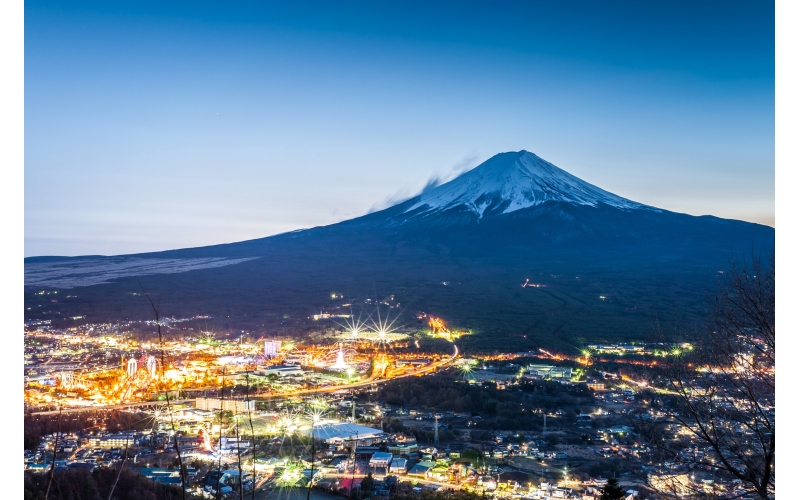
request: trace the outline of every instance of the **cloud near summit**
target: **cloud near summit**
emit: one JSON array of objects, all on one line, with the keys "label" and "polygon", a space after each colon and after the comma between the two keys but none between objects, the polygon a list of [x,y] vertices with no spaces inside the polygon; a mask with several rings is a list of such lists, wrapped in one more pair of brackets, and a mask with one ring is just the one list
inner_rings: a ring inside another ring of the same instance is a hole
[{"label": "cloud near summit", "polygon": [[390,207],[421,195],[461,175],[477,165],[479,156],[477,152],[473,152],[460,160],[453,165],[448,173],[444,174],[433,174],[419,192],[412,194],[408,188],[401,189],[381,201],[374,204],[367,212],[367,214],[373,213]]}]

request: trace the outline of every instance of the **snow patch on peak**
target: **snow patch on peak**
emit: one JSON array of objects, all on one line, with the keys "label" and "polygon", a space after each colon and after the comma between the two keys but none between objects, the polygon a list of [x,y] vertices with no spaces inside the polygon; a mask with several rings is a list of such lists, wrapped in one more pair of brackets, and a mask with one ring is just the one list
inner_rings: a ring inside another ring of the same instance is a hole
[{"label": "snow patch on peak", "polygon": [[406,212],[426,207],[421,213],[437,212],[458,206],[463,206],[477,214],[480,219],[488,209],[501,213],[508,213],[551,201],[593,206],[603,204],[623,210],[640,209],[658,210],[652,207],[623,198],[601,189],[576,177],[535,155],[525,150],[518,152],[501,153],[453,180],[421,194],[416,201]]}]

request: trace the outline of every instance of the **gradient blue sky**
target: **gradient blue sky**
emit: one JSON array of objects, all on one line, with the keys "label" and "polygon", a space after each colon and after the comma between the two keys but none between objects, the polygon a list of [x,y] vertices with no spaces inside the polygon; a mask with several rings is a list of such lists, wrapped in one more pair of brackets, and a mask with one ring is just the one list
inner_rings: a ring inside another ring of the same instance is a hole
[{"label": "gradient blue sky", "polygon": [[627,198],[675,211],[774,224],[774,7],[768,2],[637,1],[479,2],[288,2],[284,5],[259,2],[25,2],[25,255],[121,254],[236,241],[345,220],[419,191],[432,176],[447,178],[500,152],[527,149],[587,181]]}]

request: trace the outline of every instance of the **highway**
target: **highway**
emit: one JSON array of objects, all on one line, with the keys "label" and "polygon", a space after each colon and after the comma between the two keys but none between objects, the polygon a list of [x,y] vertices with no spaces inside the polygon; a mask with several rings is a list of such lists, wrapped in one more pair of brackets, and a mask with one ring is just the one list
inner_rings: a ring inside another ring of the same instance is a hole
[{"label": "highway", "polygon": [[[89,411],[97,411],[123,409],[161,405],[167,406],[167,401],[147,401],[143,402],[121,403],[119,404],[109,405],[87,406],[75,408],[66,408],[61,410],[60,413],[64,414],[71,413],[77,413]],[[195,399],[183,399],[179,400],[170,400],[169,404],[171,405],[194,404]],[[60,410],[50,410],[48,411],[31,412],[32,415],[58,415]]]}]

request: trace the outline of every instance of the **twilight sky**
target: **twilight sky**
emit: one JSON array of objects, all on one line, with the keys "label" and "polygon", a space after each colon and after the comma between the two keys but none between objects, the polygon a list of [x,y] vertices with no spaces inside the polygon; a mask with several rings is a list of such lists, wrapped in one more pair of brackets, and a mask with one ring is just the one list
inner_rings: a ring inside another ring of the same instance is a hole
[{"label": "twilight sky", "polygon": [[670,210],[774,224],[774,7],[768,2],[706,1],[410,2],[170,2],[48,2],[25,0],[25,255],[122,254],[237,241],[349,219],[419,191],[431,177],[448,178],[501,152],[526,149],[589,182],[621,196]]}]

